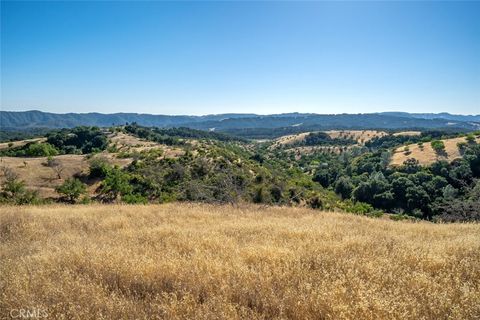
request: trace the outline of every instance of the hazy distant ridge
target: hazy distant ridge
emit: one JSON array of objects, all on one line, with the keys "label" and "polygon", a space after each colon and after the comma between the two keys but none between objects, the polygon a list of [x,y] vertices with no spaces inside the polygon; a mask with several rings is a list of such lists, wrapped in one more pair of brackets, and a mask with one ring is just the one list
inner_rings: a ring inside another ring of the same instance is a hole
[{"label": "hazy distant ridge", "polygon": [[480,115],[454,115],[446,113],[432,114],[413,114],[401,112],[391,112],[364,114],[314,114],[294,113],[267,115],[245,114],[225,114],[198,116],[180,115],[182,116],[127,113],[104,114],[98,113],[73,113],[59,114],[35,111],[20,112],[6,111],[0,111],[0,125],[2,129],[49,128],[73,127],[83,125],[104,127],[134,122],[146,126],[169,127],[187,127],[206,130],[211,129],[227,131],[234,129],[265,128],[283,128],[293,126],[299,130],[303,128],[314,129],[349,128],[436,128],[451,128],[474,129],[480,128]]}]

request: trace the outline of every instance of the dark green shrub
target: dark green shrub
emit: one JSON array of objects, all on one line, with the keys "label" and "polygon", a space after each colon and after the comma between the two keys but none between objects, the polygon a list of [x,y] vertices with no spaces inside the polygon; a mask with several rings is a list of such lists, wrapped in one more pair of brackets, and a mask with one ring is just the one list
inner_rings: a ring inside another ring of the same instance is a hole
[{"label": "dark green shrub", "polygon": [[78,200],[80,196],[86,193],[86,185],[79,180],[75,178],[70,178],[72,179],[67,179],[64,183],[56,188],[56,191],[60,194],[69,202],[74,203]]}]

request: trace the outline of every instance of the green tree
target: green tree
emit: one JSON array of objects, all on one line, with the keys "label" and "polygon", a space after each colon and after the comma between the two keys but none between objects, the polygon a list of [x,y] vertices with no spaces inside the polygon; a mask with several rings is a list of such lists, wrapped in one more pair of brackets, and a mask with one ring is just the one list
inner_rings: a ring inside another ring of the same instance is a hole
[{"label": "green tree", "polygon": [[106,196],[106,200],[112,201],[117,200],[120,195],[132,194],[133,188],[131,184],[130,186],[129,175],[117,167],[113,167],[112,169],[107,172],[106,178],[102,181],[101,193]]},{"label": "green tree", "polygon": [[427,192],[420,186],[415,185],[407,188],[406,193],[407,205],[409,209],[413,211],[413,210],[418,209],[422,211],[424,218],[431,218],[429,206],[431,199]]},{"label": "green tree", "polygon": [[67,179],[64,183],[56,188],[56,191],[60,194],[64,196],[66,200],[72,203],[76,202],[80,196],[86,193],[86,185],[79,180],[75,178],[70,178],[72,179]]},{"label": "green tree", "polygon": [[350,178],[346,176],[343,176],[338,179],[337,180],[335,184],[335,192],[340,195],[343,199],[349,199],[353,190],[354,186],[352,183]]},{"label": "green tree", "polygon": [[445,146],[443,141],[439,140],[435,140],[431,142],[431,145],[435,152],[440,153],[445,151]]},{"label": "green tree", "polygon": [[30,144],[29,144],[25,151],[25,155],[32,157],[43,157],[54,156],[58,154],[58,150],[52,145],[48,143],[32,143]]}]

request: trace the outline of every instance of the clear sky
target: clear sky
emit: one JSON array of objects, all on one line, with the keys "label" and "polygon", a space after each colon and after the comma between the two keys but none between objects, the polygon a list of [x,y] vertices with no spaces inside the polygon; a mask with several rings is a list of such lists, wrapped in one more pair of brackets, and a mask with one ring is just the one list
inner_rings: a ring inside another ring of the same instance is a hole
[{"label": "clear sky", "polygon": [[480,114],[480,2],[111,2],[1,2],[1,110],[23,110],[36,109],[53,112],[133,112],[163,114],[205,114],[235,112],[273,113],[292,112],[336,113],[362,113],[394,110],[412,112],[447,112],[465,114]]}]

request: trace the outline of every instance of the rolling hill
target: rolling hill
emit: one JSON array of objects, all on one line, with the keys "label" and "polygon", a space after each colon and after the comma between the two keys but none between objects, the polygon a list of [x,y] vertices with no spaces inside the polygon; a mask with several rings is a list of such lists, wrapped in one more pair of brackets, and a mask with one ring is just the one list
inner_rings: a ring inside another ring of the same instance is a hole
[{"label": "rolling hill", "polygon": [[[220,133],[184,128],[153,128],[136,125],[126,125],[108,128],[80,127],[50,131],[42,138],[0,144],[0,203],[18,204],[59,202],[70,203],[108,202],[113,203],[160,203],[176,201],[192,201],[212,203],[256,203],[307,207],[379,216],[385,213],[404,214],[417,218],[446,221],[479,221],[477,200],[480,195],[480,155],[479,132],[472,132],[467,135],[439,130],[417,132],[413,131],[392,132],[373,130],[338,130],[310,132],[261,141],[236,138]],[[438,148],[443,142],[445,151]],[[433,142],[437,151],[432,150]]]},{"label": "rolling hill", "polygon": [[[467,141],[465,137],[459,137],[455,138],[445,139],[440,140],[444,143],[445,148],[445,152],[436,152],[432,147],[430,143],[416,144],[412,144],[396,148],[393,152],[391,163],[393,165],[401,165],[408,159],[412,158],[418,160],[421,165],[429,165],[437,161],[442,160],[450,162],[456,159],[462,158],[462,152],[459,147],[459,143],[466,143]],[[477,143],[480,143],[480,137],[476,138]]]}]

